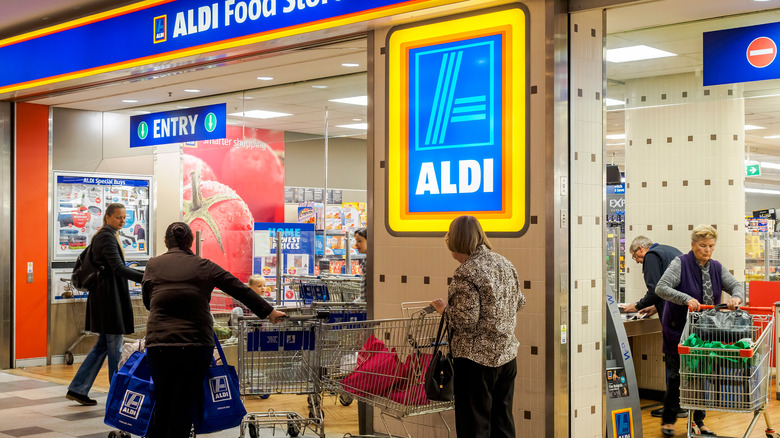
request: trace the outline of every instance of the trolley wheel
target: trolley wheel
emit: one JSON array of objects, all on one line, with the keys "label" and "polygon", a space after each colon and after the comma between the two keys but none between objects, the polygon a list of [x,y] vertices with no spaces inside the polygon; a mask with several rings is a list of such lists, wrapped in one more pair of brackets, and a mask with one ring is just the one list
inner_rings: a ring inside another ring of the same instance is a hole
[{"label": "trolley wheel", "polygon": [[765,432],[767,438],[780,438],[780,434],[777,433],[772,430],[770,432],[769,430]]},{"label": "trolley wheel", "polygon": [[[314,410],[310,408],[308,412],[308,417],[312,419],[314,419],[318,418],[315,414]],[[321,418],[324,420],[325,413],[324,410],[320,409],[319,408],[320,415],[321,413]]]},{"label": "trolley wheel", "polygon": [[66,351],[64,358],[66,364],[68,365],[72,365],[74,362],[74,357],[71,351]]},{"label": "trolley wheel", "polygon": [[294,421],[294,417],[295,418],[293,414],[288,414],[287,418],[293,421],[288,421],[287,426],[288,424],[287,434],[291,437],[297,437],[301,432],[301,428],[300,424],[296,421]]},{"label": "trolley wheel", "polygon": [[269,398],[270,396],[270,394],[263,394],[258,397],[261,397],[259,398],[264,400]]},{"label": "trolley wheel", "polygon": [[251,423],[248,424],[248,428],[249,436],[252,438],[257,438],[258,436],[258,434],[257,429],[255,425]]},{"label": "trolley wheel", "polygon": [[314,406],[321,406],[321,397],[319,394],[313,393],[315,394],[309,394],[307,401],[308,402],[308,406],[310,409]]},{"label": "trolley wheel", "polygon": [[348,406],[353,402],[354,398],[351,394],[339,394],[339,402],[344,406]]}]

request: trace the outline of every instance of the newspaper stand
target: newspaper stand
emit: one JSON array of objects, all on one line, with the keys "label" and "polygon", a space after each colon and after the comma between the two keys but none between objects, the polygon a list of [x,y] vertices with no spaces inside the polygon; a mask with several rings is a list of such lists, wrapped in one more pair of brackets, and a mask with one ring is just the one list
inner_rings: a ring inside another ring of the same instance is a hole
[{"label": "newspaper stand", "polygon": [[[771,377],[770,360],[774,345],[772,337],[774,320],[772,308],[744,307],[752,319],[752,326],[721,330],[716,339],[706,339],[714,333],[713,326],[707,325],[700,312],[689,312],[678,350],[680,357],[680,404],[682,409],[719,411],[737,413],[753,413],[753,417],[743,437],[747,438],[757,422],[759,415],[763,414],[766,424],[765,435],[770,438],[780,438],[773,429],[766,409],[769,399],[769,390]],[[686,341],[692,333],[707,341],[716,341],[720,343],[704,343],[700,346],[686,346]],[[688,437],[703,437],[693,431],[693,415],[688,415]],[[713,306],[701,306],[704,310]]]},{"label": "newspaper stand", "polygon": [[[440,316],[426,311],[417,312],[406,318],[342,322],[323,324],[318,346],[322,367],[322,382],[324,390],[350,395],[379,409],[381,418],[388,435],[392,437],[386,418],[391,416],[400,422],[408,438],[412,438],[404,422],[405,417],[437,413],[449,433],[450,428],[441,412],[453,409],[453,402],[428,401],[423,388],[424,376],[433,353]],[[446,342],[439,346],[446,354],[449,346]]]},{"label": "newspaper stand", "polygon": [[240,388],[242,397],[253,396],[265,396],[273,394],[285,394],[308,395],[309,409],[308,416],[304,417],[296,412],[270,410],[266,412],[255,412],[247,414],[240,426],[240,437],[244,437],[247,431],[250,437],[255,438],[260,428],[273,428],[275,433],[277,425],[290,436],[294,437],[309,429],[322,438],[324,438],[324,418],[320,401],[321,386],[318,376],[320,362],[317,348],[319,327],[328,314],[290,316],[283,323],[275,324],[253,317],[239,317],[239,332],[238,341],[239,347],[238,368]]}]

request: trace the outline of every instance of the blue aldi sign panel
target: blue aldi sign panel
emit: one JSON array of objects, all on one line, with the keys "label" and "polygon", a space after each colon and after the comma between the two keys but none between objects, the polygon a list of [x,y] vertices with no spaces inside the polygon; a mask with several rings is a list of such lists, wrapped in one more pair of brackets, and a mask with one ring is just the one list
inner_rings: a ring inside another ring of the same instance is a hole
[{"label": "blue aldi sign panel", "polygon": [[745,27],[703,33],[703,85],[706,86],[753,81],[775,79],[780,78],[780,62],[777,58],[778,44],[780,44],[780,23],[771,23]]},{"label": "blue aldi sign panel", "polygon": [[226,138],[226,103],[200,107],[132,116],[130,120],[130,147],[139,147],[173,143],[188,142]]},{"label": "blue aldi sign panel", "polygon": [[394,28],[388,36],[388,143],[387,227],[394,235],[421,234],[435,235],[446,232],[452,219],[465,213],[478,217],[487,232],[518,236],[526,229],[527,205],[527,27],[528,13],[520,6],[511,6],[415,25]]}]

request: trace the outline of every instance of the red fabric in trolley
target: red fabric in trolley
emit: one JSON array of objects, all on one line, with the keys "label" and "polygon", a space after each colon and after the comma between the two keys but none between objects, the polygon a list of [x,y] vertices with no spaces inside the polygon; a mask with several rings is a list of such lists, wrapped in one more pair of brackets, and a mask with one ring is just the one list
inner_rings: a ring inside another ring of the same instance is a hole
[{"label": "red fabric in trolley", "polygon": [[365,343],[358,355],[357,365],[353,372],[346,376],[341,383],[345,390],[359,396],[371,395],[386,396],[391,387],[399,381],[397,375],[399,368],[399,361],[395,350],[388,351],[383,342],[372,334]]}]

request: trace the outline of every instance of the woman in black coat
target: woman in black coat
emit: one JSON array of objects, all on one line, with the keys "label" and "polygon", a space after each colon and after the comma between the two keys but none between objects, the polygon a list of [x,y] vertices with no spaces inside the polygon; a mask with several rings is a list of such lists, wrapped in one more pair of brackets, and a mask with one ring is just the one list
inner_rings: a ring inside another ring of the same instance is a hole
[{"label": "woman in black coat", "polygon": [[110,379],[117,370],[123,341],[123,334],[134,333],[134,321],[128,286],[128,280],[141,283],[144,272],[126,267],[123,250],[117,239],[117,233],[124,226],[126,219],[126,210],[122,204],[112,203],[106,208],[102,227],[92,238],[91,247],[94,265],[102,267],[97,287],[89,291],[87,301],[85,329],[98,334],[97,342],[81,365],[69,386],[66,397],[83,405],[95,405],[96,401],[87,396],[104,361],[108,357]]}]

